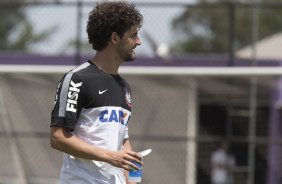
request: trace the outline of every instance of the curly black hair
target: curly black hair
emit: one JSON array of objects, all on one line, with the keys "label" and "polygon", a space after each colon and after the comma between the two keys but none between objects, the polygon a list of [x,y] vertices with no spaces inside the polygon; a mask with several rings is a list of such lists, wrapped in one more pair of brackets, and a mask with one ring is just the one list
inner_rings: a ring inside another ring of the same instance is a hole
[{"label": "curly black hair", "polygon": [[138,9],[135,8],[135,5],[124,1],[116,1],[114,2],[104,2],[96,6],[89,14],[89,18],[87,24],[87,31],[89,43],[92,44],[93,49],[99,51],[103,50],[107,45],[113,32],[116,32],[121,39],[125,32],[129,30],[132,26],[136,26],[141,27],[143,22],[143,17],[140,13]]}]

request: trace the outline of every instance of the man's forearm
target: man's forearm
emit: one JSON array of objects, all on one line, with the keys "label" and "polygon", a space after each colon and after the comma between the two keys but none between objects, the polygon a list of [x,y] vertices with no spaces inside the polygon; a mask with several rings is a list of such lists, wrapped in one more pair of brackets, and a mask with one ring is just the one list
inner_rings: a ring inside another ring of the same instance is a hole
[{"label": "man's forearm", "polygon": [[[91,145],[67,131],[66,129],[58,127],[52,127],[51,129],[50,140],[52,148],[56,149],[76,157],[92,160],[101,161],[106,162],[112,165],[112,166],[122,168],[129,171],[131,167],[132,168],[139,169],[136,165],[132,163],[133,161],[142,164],[141,157],[136,152],[123,150],[119,150],[115,151],[109,150],[92,145]],[[128,146],[126,143],[126,147]]]},{"label": "man's forearm", "polygon": [[50,139],[51,145],[53,148],[71,155],[75,157],[77,157],[92,160],[102,161],[107,162],[109,159],[111,153],[107,150],[91,145],[80,139],[69,132],[61,128],[51,128],[51,135]]}]

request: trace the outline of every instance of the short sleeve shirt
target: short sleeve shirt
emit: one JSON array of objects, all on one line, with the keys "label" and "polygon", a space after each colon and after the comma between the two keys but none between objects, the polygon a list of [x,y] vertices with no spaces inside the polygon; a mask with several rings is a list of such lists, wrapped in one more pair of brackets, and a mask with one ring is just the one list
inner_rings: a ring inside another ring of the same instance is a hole
[{"label": "short sleeve shirt", "polygon": [[[131,91],[127,82],[119,75],[111,75],[104,72],[91,62],[89,61],[66,73],[59,83],[57,88],[53,111],[51,117],[51,127],[62,127],[68,129],[75,135],[90,144],[110,150],[121,150],[124,139],[128,138],[128,124],[131,114]],[[85,160],[85,162],[91,162],[83,165],[88,171],[84,173],[91,172],[91,177],[95,176],[95,180],[110,178],[118,172],[117,169],[106,163]],[[70,159],[65,158],[62,170],[61,179],[66,171],[75,175],[77,167],[83,167],[78,163],[83,163],[80,158]],[[67,165],[70,161],[73,166],[72,171]],[[68,158],[73,158],[69,155],[64,156]],[[69,180],[64,183],[71,183]]]},{"label": "short sleeve shirt", "polygon": [[[230,177],[228,168],[231,168],[235,166],[235,160],[233,156],[227,154],[224,150],[221,149],[214,151],[211,157],[211,162],[213,169],[211,178],[213,183],[223,184],[230,183],[231,183],[231,175]],[[213,166],[218,164],[225,167],[220,168],[216,167]]]}]

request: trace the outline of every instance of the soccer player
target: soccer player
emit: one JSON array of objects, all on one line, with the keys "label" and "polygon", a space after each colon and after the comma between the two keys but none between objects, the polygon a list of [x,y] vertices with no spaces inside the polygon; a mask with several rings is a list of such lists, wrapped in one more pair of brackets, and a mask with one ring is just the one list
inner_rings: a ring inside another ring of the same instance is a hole
[{"label": "soccer player", "polygon": [[131,162],[136,162],[142,165],[141,157],[138,153],[133,151],[129,140],[128,125],[131,113],[131,92],[128,84],[118,73],[119,66],[125,61],[133,61],[135,57],[134,49],[142,43],[138,36],[138,32],[142,25],[143,18],[139,11],[134,4],[122,1],[116,1],[112,2],[105,2],[98,4],[89,14],[89,18],[87,24],[87,30],[89,42],[96,51],[94,58],[84,63],[65,74],[59,83],[57,88],[54,107],[51,117],[51,122],[50,141],[52,148],[64,152],[64,157],[60,175],[60,184],[125,184],[130,182],[127,179],[127,174],[130,169],[140,169]]},{"label": "soccer player", "polygon": [[233,172],[236,162],[235,164],[235,159],[233,155],[233,154],[230,153],[229,149],[229,145],[227,142],[223,141],[222,140],[219,144],[219,148],[212,152],[211,159],[211,170],[212,168],[211,177],[211,183],[214,184],[233,184],[234,179],[233,178]]}]

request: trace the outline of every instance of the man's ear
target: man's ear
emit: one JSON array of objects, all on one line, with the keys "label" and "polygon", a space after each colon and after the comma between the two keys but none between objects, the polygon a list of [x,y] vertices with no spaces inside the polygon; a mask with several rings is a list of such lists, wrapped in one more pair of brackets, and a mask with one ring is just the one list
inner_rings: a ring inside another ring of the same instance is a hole
[{"label": "man's ear", "polygon": [[111,41],[115,46],[120,40],[120,39],[119,35],[115,32],[114,31],[111,35]]}]

